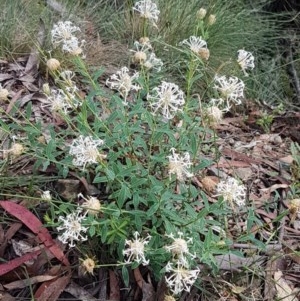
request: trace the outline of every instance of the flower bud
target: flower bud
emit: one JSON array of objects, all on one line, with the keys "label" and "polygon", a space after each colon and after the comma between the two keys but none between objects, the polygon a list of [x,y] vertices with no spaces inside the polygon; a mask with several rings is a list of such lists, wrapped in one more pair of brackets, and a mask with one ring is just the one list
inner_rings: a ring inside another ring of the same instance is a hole
[{"label": "flower bud", "polygon": [[21,155],[24,151],[24,148],[22,144],[18,143],[14,143],[11,148],[10,151],[11,152],[13,156],[17,157]]},{"label": "flower bud", "polygon": [[164,301],[176,301],[176,300],[173,296],[169,295],[165,295],[164,297]]},{"label": "flower bud", "polygon": [[216,106],[212,106],[207,109],[207,113],[209,120],[209,121],[211,124],[212,125],[216,125],[220,123],[223,117],[223,112]]},{"label": "flower bud", "polygon": [[216,21],[216,16],[214,14],[210,14],[212,15],[209,15],[208,20],[208,24],[209,26],[213,25]]},{"label": "flower bud", "polygon": [[196,15],[199,20],[203,20],[205,17],[207,13],[207,10],[205,8],[201,8],[197,11]]},{"label": "flower bud", "polygon": [[134,63],[140,63],[138,64],[145,62],[147,58],[147,56],[145,52],[141,51],[137,51],[134,55],[133,59]]},{"label": "flower bud", "polygon": [[96,215],[100,212],[101,208],[101,204],[99,200],[97,198],[90,196],[87,198],[85,198],[81,193],[77,196],[80,197],[82,197],[85,202],[82,205],[82,209],[83,207],[86,211],[88,213],[92,215]]},{"label": "flower bud", "polygon": [[8,94],[9,96],[9,91],[7,89],[3,88],[2,87],[0,84],[0,101],[2,101],[7,100]]},{"label": "flower bud", "polygon": [[60,63],[57,59],[53,58],[52,58],[48,60],[46,64],[47,64],[47,66],[50,71],[54,71],[58,69],[60,67]]},{"label": "flower bud", "polygon": [[51,91],[48,83],[44,83],[42,87],[43,92],[48,96],[52,95],[51,94]]},{"label": "flower bud", "polygon": [[148,37],[142,37],[139,39],[139,43],[144,44],[142,45],[147,44],[150,42],[150,41]]},{"label": "flower bud", "polygon": [[12,158],[16,158],[20,156],[24,151],[24,148],[22,144],[18,143],[13,143],[11,148],[5,151],[4,150],[3,157],[7,159],[10,154]]},{"label": "flower bud", "polygon": [[208,60],[210,56],[210,52],[208,48],[200,48],[198,52],[199,55],[201,59],[206,60]]}]

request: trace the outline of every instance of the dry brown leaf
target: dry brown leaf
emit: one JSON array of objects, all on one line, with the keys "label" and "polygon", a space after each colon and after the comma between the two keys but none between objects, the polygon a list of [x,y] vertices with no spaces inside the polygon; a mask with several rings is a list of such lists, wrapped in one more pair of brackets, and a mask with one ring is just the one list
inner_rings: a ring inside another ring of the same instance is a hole
[{"label": "dry brown leaf", "polygon": [[109,276],[110,292],[109,299],[113,301],[120,301],[121,296],[120,295],[120,291],[119,282],[116,276],[114,271],[113,270],[109,270]]},{"label": "dry brown leaf", "polygon": [[83,288],[72,281],[71,282],[65,289],[65,291],[74,296],[75,298],[76,296],[76,300],[87,301],[96,301],[99,299],[94,298],[90,293]]},{"label": "dry brown leaf", "polygon": [[0,295],[0,300],[3,301],[15,301],[16,299],[12,296],[9,294],[5,292],[2,292],[1,290]]},{"label": "dry brown leaf", "polygon": [[269,193],[273,192],[278,189],[281,188],[289,188],[290,185],[286,184],[275,184],[267,188],[264,188],[260,189],[260,191],[265,192],[269,192]]},{"label": "dry brown leaf", "polygon": [[287,301],[296,301],[295,291],[290,286],[283,277],[283,275],[282,271],[279,270],[274,273],[274,277],[275,285],[277,292],[277,296],[280,300]]},{"label": "dry brown leaf", "polygon": [[5,235],[5,239],[3,243],[0,244],[0,257],[3,257],[4,252],[6,248],[8,242],[22,226],[22,223],[13,223],[9,226],[11,227],[6,231]]},{"label": "dry brown leaf", "polygon": [[215,188],[219,181],[217,177],[213,176],[206,176],[200,180],[201,183],[203,187],[207,192],[211,192],[215,190]]},{"label": "dry brown leaf", "polygon": [[59,296],[66,287],[70,281],[71,274],[67,274],[69,275],[61,277],[55,280],[51,280],[42,284],[36,292],[35,295],[35,300],[38,301],[56,301],[59,297]]},{"label": "dry brown leaf", "polygon": [[135,279],[138,285],[141,289],[143,294],[143,298],[142,301],[154,301],[155,299],[155,291],[153,285],[152,285],[150,276],[148,273],[148,279],[149,283],[146,282],[143,278],[139,269],[140,268],[136,268],[133,270]]},{"label": "dry brown leaf", "polygon": [[[44,275],[40,275],[38,276],[32,277],[28,279],[20,280],[12,282],[8,284],[3,285],[6,289],[10,290],[24,288],[28,286],[30,286],[37,283],[42,282],[48,281],[57,277],[58,276]],[[1,301],[1,297],[0,299]]]},{"label": "dry brown leaf", "polygon": [[13,75],[9,74],[5,73],[7,74],[0,74],[0,82],[4,81],[5,80],[13,78]]}]

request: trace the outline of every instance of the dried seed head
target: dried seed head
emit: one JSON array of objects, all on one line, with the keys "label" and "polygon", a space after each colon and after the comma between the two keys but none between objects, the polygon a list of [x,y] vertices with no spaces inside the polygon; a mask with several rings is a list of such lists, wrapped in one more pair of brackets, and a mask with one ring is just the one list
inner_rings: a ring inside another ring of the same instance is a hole
[{"label": "dried seed head", "polygon": [[54,71],[58,69],[60,67],[60,63],[57,59],[53,58],[49,59],[47,62],[47,66],[50,71]]},{"label": "dried seed head", "polygon": [[81,267],[84,272],[84,274],[88,273],[93,274],[94,269],[96,265],[95,260],[91,258],[87,257],[89,258],[86,258],[86,259],[82,261],[81,266]]}]

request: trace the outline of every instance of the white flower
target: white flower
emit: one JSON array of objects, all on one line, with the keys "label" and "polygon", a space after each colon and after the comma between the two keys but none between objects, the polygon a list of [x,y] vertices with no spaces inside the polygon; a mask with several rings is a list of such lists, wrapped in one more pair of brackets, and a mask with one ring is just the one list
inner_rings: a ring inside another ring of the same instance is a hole
[{"label": "white flower", "polygon": [[216,106],[211,106],[206,109],[208,118],[211,125],[217,125],[221,122],[223,118],[223,114],[222,110],[221,110]]},{"label": "white flower", "polygon": [[220,196],[219,195],[223,196],[224,200],[225,201],[229,202],[229,203],[233,209],[234,207],[234,203],[239,206],[241,206],[245,205],[246,191],[246,187],[238,182],[235,178],[229,177],[226,181],[222,181],[218,184],[216,189],[218,194],[216,195]]},{"label": "white flower", "polygon": [[133,81],[137,78],[138,78],[139,74],[138,72],[134,73],[131,77],[129,74],[129,71],[127,67],[124,67],[120,69],[122,70],[117,71],[115,75],[114,73],[110,78],[106,80],[106,85],[108,85],[111,89],[118,90],[122,97],[124,97],[124,104],[127,104],[127,97],[130,91],[133,90],[137,91],[141,88],[139,85],[133,84]]},{"label": "white flower", "polygon": [[152,69],[152,68],[159,72],[160,71],[163,64],[162,60],[157,58],[154,52],[152,52],[152,47],[150,43],[148,38],[141,38],[140,41],[135,41],[134,45],[136,49],[137,50],[129,50],[134,53],[133,60],[135,63],[139,63],[147,69]]},{"label": "white flower", "polygon": [[180,107],[184,105],[185,101],[184,98],[184,94],[179,88],[176,84],[165,82],[163,81],[161,85],[157,87],[152,90],[156,95],[155,96],[147,95],[147,100],[153,101],[149,106],[153,109],[153,113],[156,114],[160,110],[162,114],[165,119],[172,119],[177,111],[181,111]]},{"label": "white flower", "polygon": [[70,214],[65,217],[61,216],[59,217],[59,221],[62,221],[63,223],[61,226],[57,227],[58,232],[59,231],[64,231],[63,234],[59,235],[58,238],[61,241],[65,244],[69,241],[69,245],[70,247],[74,247],[75,246],[74,241],[83,241],[87,240],[87,237],[85,237],[80,233],[83,232],[85,233],[88,229],[87,227],[83,227],[81,224],[82,220],[85,218],[85,214],[81,214],[82,210],[83,209],[79,208],[76,211]]},{"label": "white flower", "polygon": [[197,278],[200,271],[199,267],[194,270],[190,270],[185,267],[179,262],[175,264],[169,262],[166,266],[166,272],[171,274],[169,276],[165,276],[166,284],[175,295],[182,293],[183,290],[189,292],[192,285],[193,285]]},{"label": "white flower", "polygon": [[224,114],[224,112],[228,112],[230,109],[231,108],[228,102],[225,102],[224,99],[220,98],[217,99],[213,98],[212,98],[209,103],[211,107],[218,107]]},{"label": "white flower", "polygon": [[100,199],[94,198],[96,197],[89,196],[86,198],[80,193],[79,195],[78,193],[78,198],[81,197],[85,202],[81,205],[82,209],[83,207],[87,212],[88,213],[92,215],[95,215],[99,213],[101,209],[101,204],[99,200]]},{"label": "white flower", "polygon": [[188,152],[185,153],[184,156],[180,156],[180,155],[176,153],[174,148],[171,148],[172,155],[168,156],[169,160],[169,175],[175,174],[178,180],[182,182],[183,181],[187,178],[188,178],[193,176],[194,175],[187,170],[193,165],[190,161],[190,156]]},{"label": "white flower", "polygon": [[161,59],[158,59],[154,53],[151,53],[145,61],[141,63],[146,69],[154,69],[158,72],[160,71],[162,66],[163,66],[163,63]]},{"label": "white flower", "polygon": [[139,43],[142,45],[144,46],[142,47],[147,47],[148,50],[152,50],[152,46],[150,42],[150,39],[147,37],[142,37],[139,39]]},{"label": "white flower", "polygon": [[41,199],[47,201],[51,201],[52,199],[51,194],[49,190],[45,191],[44,190],[42,194],[41,195]]},{"label": "white flower", "polygon": [[246,51],[241,49],[242,50],[238,50],[238,57],[237,61],[241,68],[244,73],[245,76],[248,76],[246,69],[253,69],[255,66],[254,61],[254,57],[251,52]]},{"label": "white flower", "polygon": [[145,247],[149,242],[151,238],[150,234],[149,236],[148,234],[146,238],[142,239],[139,238],[139,233],[135,231],[134,235],[135,239],[133,240],[125,240],[125,247],[126,245],[129,247],[124,250],[123,249],[123,253],[127,258],[126,263],[136,262],[140,264],[141,263],[144,265],[148,265],[150,260],[146,260],[144,252]]},{"label": "white flower", "polygon": [[134,46],[136,50],[129,50],[134,53],[133,57],[133,61],[136,63],[142,63],[147,60],[147,56],[150,50],[153,50],[148,38],[146,41],[142,40],[142,44],[140,41],[136,41],[134,42]]},{"label": "white flower", "polygon": [[209,124],[213,126],[217,125],[222,121],[224,112],[228,112],[230,108],[228,101],[226,105],[223,99],[219,98],[220,99],[211,99],[209,105],[206,109],[206,116],[208,119]]},{"label": "white flower", "polygon": [[80,28],[73,25],[72,22],[68,21],[63,22],[61,21],[56,24],[54,24],[53,28],[51,31],[52,43],[56,46],[60,44],[64,44],[67,41],[71,39],[72,39],[73,35],[74,32],[80,31]]},{"label": "white flower", "polygon": [[83,137],[85,136],[80,135],[79,138],[73,140],[72,144],[70,146],[69,154],[75,156],[73,160],[73,164],[80,167],[83,166],[83,170],[85,168],[86,164],[91,163],[96,163],[100,161],[107,156],[104,155],[99,153],[98,147],[103,145],[104,141],[100,139],[93,139],[93,137],[89,136]]},{"label": "white flower", "polygon": [[227,80],[226,76],[216,76],[215,79],[215,83],[216,83],[214,87],[216,89],[220,92],[221,96],[225,98],[227,102],[231,102],[231,101],[238,105],[239,104],[241,104],[241,100],[244,96],[244,88],[245,86],[242,80],[241,80],[236,77],[229,77]]},{"label": "white flower", "polygon": [[202,37],[191,36],[189,39],[186,39],[181,42],[180,45],[188,45],[191,51],[197,54],[199,54],[202,49],[207,49],[207,43],[206,41],[202,39]]},{"label": "white flower", "polygon": [[156,4],[150,0],[143,0],[135,3],[133,10],[138,12],[142,18],[148,19],[148,20],[152,22],[155,27],[156,27],[156,23],[158,20],[158,19],[160,12],[158,9]]},{"label": "white flower", "polygon": [[188,267],[188,262],[186,256],[187,256],[191,259],[195,259],[196,255],[189,252],[188,244],[193,242],[192,238],[187,238],[187,240],[186,240],[182,238],[183,234],[182,232],[178,232],[179,237],[175,238],[173,234],[168,235],[166,235],[172,239],[173,239],[173,243],[170,245],[165,246],[166,250],[172,253],[173,257],[177,259],[182,264],[180,265]]},{"label": "white flower", "polygon": [[48,104],[44,106],[49,107],[50,107],[51,112],[58,112],[63,111],[65,115],[66,114],[73,109],[78,107],[81,103],[79,102],[74,94],[75,93],[65,92],[60,89],[52,89],[50,93],[47,98],[48,102]]},{"label": "white flower", "polygon": [[130,50],[130,51],[135,53],[138,52],[145,52],[152,51],[152,46],[150,42],[149,38],[145,37],[144,38],[140,38],[140,40],[134,42],[134,46],[136,50]]},{"label": "white flower", "polygon": [[73,86],[75,85],[75,81],[74,83],[73,79],[75,77],[75,73],[73,71],[69,70],[65,70],[60,73],[60,77],[61,77],[63,82],[69,86]]},{"label": "white flower", "polygon": [[82,40],[80,43],[78,40],[75,36],[72,36],[70,39],[65,41],[62,46],[62,50],[69,53],[73,55],[78,55],[82,54],[83,50],[83,47],[85,43],[85,40]]}]

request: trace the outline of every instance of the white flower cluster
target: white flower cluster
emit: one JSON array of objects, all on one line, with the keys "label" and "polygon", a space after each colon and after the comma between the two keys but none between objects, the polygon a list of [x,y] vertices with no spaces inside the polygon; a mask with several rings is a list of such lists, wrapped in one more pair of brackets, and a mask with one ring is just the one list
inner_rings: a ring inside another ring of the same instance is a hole
[{"label": "white flower cluster", "polygon": [[[223,108],[224,111],[229,111],[233,103],[235,105],[240,105],[244,96],[244,91],[245,85],[243,81],[237,77],[233,76],[228,77],[224,76],[220,76],[216,75],[214,79],[215,84],[214,87],[218,92],[225,105]],[[244,50],[238,50],[238,57],[237,61],[245,75],[248,76],[246,69],[252,69],[255,67],[254,62],[254,57],[251,52],[248,52]]]},{"label": "white flower cluster", "polygon": [[148,70],[153,69],[157,71],[158,73],[163,65],[163,64],[162,60],[157,58],[150,43],[149,38],[145,37],[138,40],[140,41],[135,41],[134,45],[136,49],[137,50],[132,50],[130,51],[134,53],[133,58],[134,62],[139,64]]},{"label": "white flower cluster", "polygon": [[246,201],[246,187],[238,182],[235,178],[229,177],[226,181],[222,181],[218,184],[216,188],[217,194],[219,196],[223,196],[224,201],[228,202],[233,209],[234,207],[234,203],[238,206],[244,206]]},{"label": "white flower cluster", "polygon": [[208,60],[209,56],[209,50],[207,47],[207,43],[206,41],[201,38],[203,37],[190,36],[190,38],[188,39],[183,40],[179,45],[185,45],[189,46],[190,50],[197,55],[203,59]]},{"label": "white flower cluster", "polygon": [[180,182],[182,182],[187,178],[194,176],[192,175],[194,174],[190,173],[188,169],[191,168],[192,164],[190,161],[190,156],[188,152],[185,153],[184,156],[179,156],[181,155],[177,154],[175,148],[171,148],[172,155],[168,156],[169,162],[169,175],[175,174],[177,178]]},{"label": "white flower cluster", "polygon": [[78,196],[78,198],[80,198],[84,200],[84,201],[81,206],[88,214],[92,215],[96,215],[100,212],[101,208],[101,204],[99,200],[95,197],[92,196],[84,197],[82,193],[79,193]]},{"label": "white flower cluster", "polygon": [[85,168],[86,164],[91,163],[96,163],[100,161],[105,158],[106,158],[106,155],[100,154],[98,147],[103,145],[104,141],[100,139],[93,139],[93,137],[89,136],[83,137],[85,136],[80,135],[76,140],[75,138],[70,146],[69,154],[75,156],[73,160],[73,164],[76,166]]},{"label": "white flower cluster", "polygon": [[73,55],[81,55],[83,52],[83,47],[85,43],[85,40],[79,41],[77,37],[73,35],[75,33],[81,30],[80,29],[79,27],[73,25],[71,21],[67,21],[63,22],[61,21],[56,24],[54,24],[53,28],[51,31],[51,36],[54,47],[61,46],[63,51],[69,53]]},{"label": "white flower cluster", "polygon": [[139,77],[139,73],[135,72],[131,77],[129,74],[129,70],[127,67],[123,67],[109,78],[106,81],[106,85],[110,88],[118,91],[124,99],[123,103],[126,105],[128,104],[127,99],[128,96],[130,91],[135,90],[133,91],[137,91],[142,88],[137,84],[132,83]]},{"label": "white flower cluster", "polygon": [[236,106],[242,103],[241,99],[244,97],[244,88],[245,86],[243,81],[236,77],[231,77],[227,78],[226,76],[215,76],[215,84],[214,88],[220,93],[222,99],[224,99],[227,103],[228,110],[233,102]]},{"label": "white flower cluster", "polygon": [[136,2],[133,8],[133,10],[140,14],[140,17],[149,20],[151,23],[152,21],[153,26],[157,27],[157,24],[156,24],[158,20],[160,12],[158,9],[156,4],[150,0],[143,0]]},{"label": "white flower cluster", "polygon": [[85,217],[86,213],[82,213],[82,209],[81,208],[77,208],[77,209],[74,213],[69,214],[65,217],[61,216],[59,216],[59,222],[60,220],[63,224],[56,229],[59,231],[64,231],[60,236],[59,234],[58,239],[65,244],[69,243],[69,247],[74,247],[75,245],[74,241],[83,241],[87,240],[87,237],[82,235],[81,232],[85,233],[88,229],[88,228],[81,225],[82,221]]},{"label": "white flower cluster", "polygon": [[160,110],[164,119],[168,120],[173,118],[177,111],[181,111],[181,107],[185,104],[184,95],[183,91],[174,83],[170,83],[163,81],[160,86],[157,87],[152,90],[153,95],[148,94],[146,99],[151,102],[150,106],[155,114]]},{"label": "white flower cluster", "polygon": [[189,261],[195,258],[197,256],[189,252],[188,244],[192,243],[192,238],[183,239],[183,232],[178,232],[179,237],[175,238],[173,234],[167,236],[173,240],[172,244],[165,247],[166,250],[172,253],[172,261],[168,262],[165,269],[169,276],[165,276],[166,283],[170,290],[176,295],[182,293],[183,290],[189,292],[191,287],[197,279],[200,269],[198,268],[194,269],[190,269]]},{"label": "white flower cluster", "polygon": [[134,235],[134,240],[125,240],[125,246],[127,246],[127,248],[123,251],[123,255],[127,257],[126,263],[129,263],[136,262],[140,264],[147,265],[149,264],[149,260],[146,260],[144,250],[145,252],[145,247],[149,242],[152,236],[148,235],[147,234],[146,238],[139,238],[140,234],[138,232],[134,232],[133,237]]},{"label": "white flower cluster", "polygon": [[241,49],[242,50],[238,50],[238,57],[237,61],[241,68],[244,73],[245,76],[248,76],[248,74],[246,71],[246,69],[253,69],[255,66],[254,61],[254,57],[252,53]]}]

